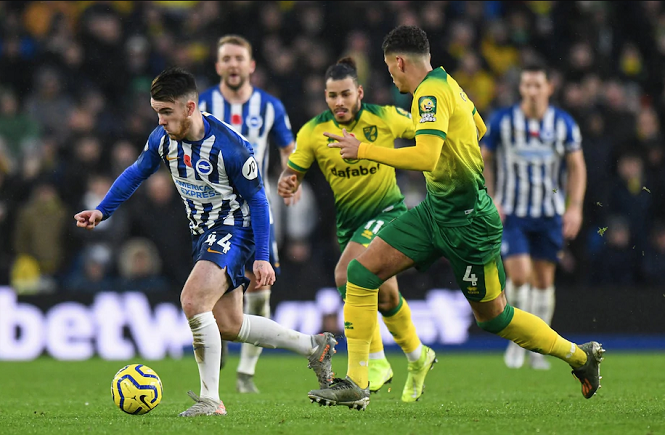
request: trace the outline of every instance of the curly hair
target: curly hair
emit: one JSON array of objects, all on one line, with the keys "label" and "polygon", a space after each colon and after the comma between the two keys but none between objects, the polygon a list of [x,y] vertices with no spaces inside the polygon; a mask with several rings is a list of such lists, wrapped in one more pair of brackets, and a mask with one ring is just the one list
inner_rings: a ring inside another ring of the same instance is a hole
[{"label": "curly hair", "polygon": [[430,45],[425,31],[417,26],[405,26],[404,25],[395,28],[388,33],[384,39],[382,46],[384,54],[400,53],[411,54],[418,54],[425,55],[430,53]]}]

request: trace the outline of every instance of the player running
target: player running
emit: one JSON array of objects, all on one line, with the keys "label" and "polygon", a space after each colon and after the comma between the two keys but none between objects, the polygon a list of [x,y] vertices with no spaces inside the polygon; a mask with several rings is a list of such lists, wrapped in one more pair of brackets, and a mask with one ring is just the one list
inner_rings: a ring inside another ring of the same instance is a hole
[{"label": "player running", "polygon": [[[337,150],[328,148],[330,140],[322,134],[327,131],[341,132],[343,128],[351,134],[379,147],[393,148],[396,138],[413,139],[415,130],[410,114],[400,108],[362,103],[364,91],[359,83],[355,63],[352,58],[344,58],[328,68],[325,77],[325,95],[329,110],[312,119],[299,130],[296,140],[297,146],[278,182],[278,193],[287,200],[291,198],[312,164],[316,161],[334,193],[337,216],[337,238],[342,253],[335,269],[335,281],[342,298],[346,297],[347,267],[349,262],[365,251],[370,242],[394,219],[407,211],[404,198],[397,184],[394,168],[365,160],[342,158]],[[408,374],[401,398],[404,402],[414,402],[422,396],[425,377],[436,359],[435,351],[422,344],[413,325],[409,306],[398,290],[397,278],[393,277],[381,284],[378,293],[378,310],[382,315],[385,324],[408,359]],[[376,323],[368,333],[369,355],[368,378],[370,391],[375,392],[393,379],[393,371],[385,355],[379,327]]]}]

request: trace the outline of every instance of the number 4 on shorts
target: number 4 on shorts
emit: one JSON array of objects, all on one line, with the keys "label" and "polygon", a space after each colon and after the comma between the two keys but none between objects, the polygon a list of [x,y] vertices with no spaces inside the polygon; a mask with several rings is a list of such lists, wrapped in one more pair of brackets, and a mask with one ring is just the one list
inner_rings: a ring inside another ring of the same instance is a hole
[{"label": "number 4 on shorts", "polygon": [[472,273],[472,267],[470,264],[466,269],[465,274],[463,278],[463,281],[470,282],[471,286],[475,287],[477,284],[478,280],[476,275]]}]

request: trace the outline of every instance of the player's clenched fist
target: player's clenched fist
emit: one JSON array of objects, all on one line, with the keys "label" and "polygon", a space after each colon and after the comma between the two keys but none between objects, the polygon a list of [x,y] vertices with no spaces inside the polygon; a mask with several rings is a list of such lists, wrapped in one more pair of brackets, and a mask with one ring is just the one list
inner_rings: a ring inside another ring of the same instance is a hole
[{"label": "player's clenched fist", "polygon": [[78,213],[73,217],[76,221],[78,227],[87,229],[91,230],[102,221],[103,216],[101,212],[95,209],[96,210],[86,210]]}]

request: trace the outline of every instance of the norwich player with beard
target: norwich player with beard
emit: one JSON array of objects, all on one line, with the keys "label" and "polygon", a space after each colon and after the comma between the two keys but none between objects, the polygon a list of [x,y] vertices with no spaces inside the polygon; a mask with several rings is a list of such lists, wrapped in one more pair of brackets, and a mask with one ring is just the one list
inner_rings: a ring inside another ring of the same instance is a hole
[{"label": "norwich player with beard", "polygon": [[[358,80],[355,62],[347,57],[330,66],[325,75],[325,95],[329,110],[312,119],[301,128],[296,137],[296,151],[289,157],[288,166],[282,173],[278,182],[278,193],[287,201],[295,194],[302,180],[314,161],[316,161],[334,193],[335,200],[338,244],[342,253],[335,269],[335,281],[342,298],[346,296],[347,268],[349,263],[364,251],[381,229],[407,210],[403,196],[397,184],[394,168],[366,160],[348,160],[341,157],[339,151],[328,147],[330,140],[322,134],[327,131],[342,133],[342,129],[378,147],[394,148],[395,138],[414,139],[415,129],[410,113],[394,106],[384,106],[362,103],[364,92]],[[378,308],[388,329],[408,358],[408,374],[402,397],[404,402],[415,402],[422,394],[425,376],[436,360],[434,351],[421,343],[412,321],[410,308],[399,292],[396,278],[392,277],[381,285],[378,294]],[[369,390],[375,392],[392,379],[393,371],[385,355],[379,327],[377,323],[369,337]]]},{"label": "norwich player with beard", "polygon": [[511,341],[526,349],[561,359],[571,367],[573,375],[581,382],[583,396],[590,399],[600,387],[600,366],[604,351],[600,343],[593,341],[578,345],[563,338],[540,318],[507,304],[504,292],[505,276],[500,252],[503,226],[498,212],[487,192],[483,175],[484,164],[479,143],[487,129],[470,98],[443,67],[432,68],[430,46],[425,31],[415,26],[398,26],[386,36],[382,45],[385,63],[398,91],[413,95],[411,111],[416,127],[415,146],[392,149],[361,141],[347,133],[325,132],[325,136],[335,140],[328,145],[343,158],[379,163],[401,169],[422,171],[428,192],[422,202],[399,216],[386,227],[358,257],[349,263],[344,318],[348,349],[348,371],[345,379],[338,379],[326,389],[309,391],[308,398],[319,403],[365,409],[369,401],[368,377],[369,331],[376,327],[376,296],[381,285],[398,273],[413,267],[424,271],[442,256],[450,261],[458,284],[469,302],[478,326],[482,329]]}]

